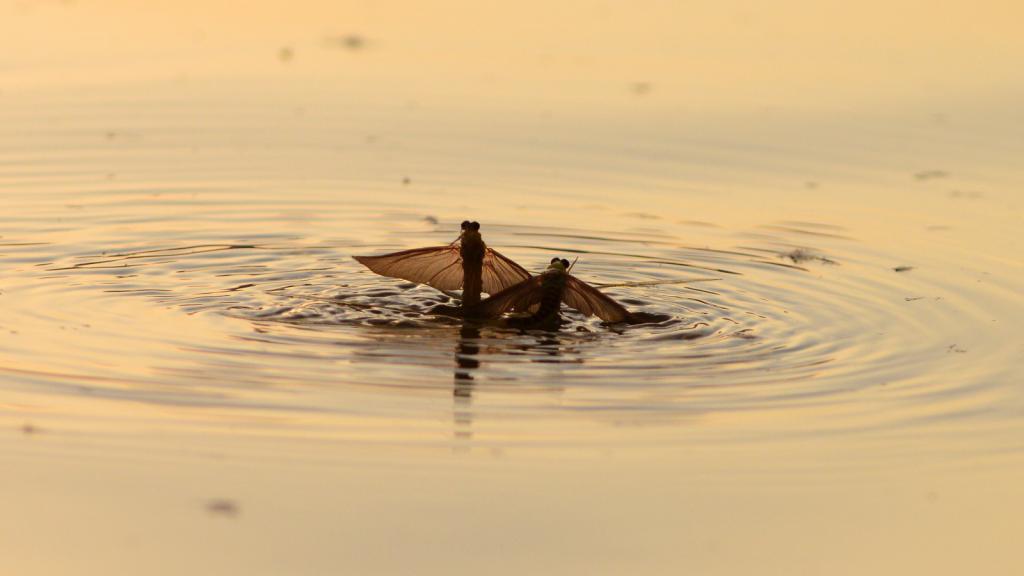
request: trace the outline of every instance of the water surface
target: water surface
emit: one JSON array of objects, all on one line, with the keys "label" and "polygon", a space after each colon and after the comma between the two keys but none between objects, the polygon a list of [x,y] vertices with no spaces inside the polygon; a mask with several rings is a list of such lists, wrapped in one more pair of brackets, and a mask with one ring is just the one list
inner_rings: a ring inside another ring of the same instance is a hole
[{"label": "water surface", "polygon": [[[903,41],[880,32],[884,45],[917,63],[915,79],[951,88],[941,98],[904,79],[869,45],[859,60],[833,51],[834,84],[810,86],[806,75],[820,69],[795,50],[819,34],[793,16],[799,39],[783,39],[766,58],[795,63],[780,87],[737,77],[777,17],[706,9],[715,26],[741,22],[739,48],[720,49],[715,67],[688,55],[695,40],[676,40],[661,11],[583,16],[609,43],[595,43],[587,26],[567,35],[518,15],[495,34],[419,26],[369,8],[339,7],[337,27],[318,23],[331,9],[315,4],[279,20],[257,6],[236,33],[194,15],[189,3],[137,15],[115,2],[88,4],[21,3],[7,8],[7,82],[0,89],[0,406],[3,507],[15,521],[1,531],[3,569],[21,574],[106,573],[666,573],[1015,573],[1022,465],[1022,202],[1020,84],[1005,63],[1022,45],[989,15],[981,19],[1001,47],[974,46],[987,65],[952,81]],[[426,312],[449,298],[432,289],[370,274],[350,257],[451,242],[462,219],[479,220],[487,243],[535,272],[554,256],[576,259],[577,275],[658,322],[612,327],[571,312],[557,334],[471,326]],[[43,29],[79,31],[48,58],[26,36]],[[535,49],[510,49],[515,30],[535,39]],[[880,74],[876,93],[865,97],[852,87]],[[937,47],[936,31],[921,25],[917,42]],[[947,31],[959,8],[927,22]],[[160,19],[183,23],[185,32],[165,32]],[[479,54],[452,55],[476,38]],[[135,26],[113,31],[111,16]],[[680,69],[702,90],[686,89]]]}]

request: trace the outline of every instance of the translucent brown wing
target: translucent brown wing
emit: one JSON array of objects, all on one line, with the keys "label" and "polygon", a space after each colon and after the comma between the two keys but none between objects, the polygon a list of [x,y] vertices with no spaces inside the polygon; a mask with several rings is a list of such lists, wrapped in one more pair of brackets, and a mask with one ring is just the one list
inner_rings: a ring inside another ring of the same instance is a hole
[{"label": "translucent brown wing", "polygon": [[459,249],[459,245],[456,243],[446,246],[412,249],[379,256],[354,256],[352,257],[375,273],[428,285],[441,290],[456,290],[462,288],[464,277]]},{"label": "translucent brown wing", "polygon": [[543,293],[541,276],[534,276],[497,293],[486,299],[473,309],[473,315],[484,318],[492,318],[514,309],[519,310],[525,310],[541,301]]},{"label": "translucent brown wing", "polygon": [[571,275],[567,275],[565,288],[562,299],[566,305],[586,315],[595,315],[607,322],[624,322],[630,320],[630,312],[620,304],[589,285]]},{"label": "translucent brown wing", "polygon": [[482,286],[483,292],[493,295],[530,278],[531,274],[513,261],[492,249],[487,247],[483,261]]},{"label": "translucent brown wing", "polygon": [[[353,258],[377,274],[403,279],[424,284],[443,290],[455,290],[463,288],[464,275],[458,242],[446,246],[412,249],[379,256],[354,256]],[[487,248],[484,256],[482,275],[482,291],[490,294],[494,294],[530,278],[530,273],[511,260],[492,249]]]}]

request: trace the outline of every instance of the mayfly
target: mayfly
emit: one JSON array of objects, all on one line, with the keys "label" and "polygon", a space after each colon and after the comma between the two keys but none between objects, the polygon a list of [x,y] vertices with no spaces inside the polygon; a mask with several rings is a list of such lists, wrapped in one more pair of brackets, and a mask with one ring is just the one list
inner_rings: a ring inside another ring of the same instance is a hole
[{"label": "mayfly", "polygon": [[479,231],[481,225],[477,222],[464,221],[461,225],[461,234],[456,240],[445,246],[412,249],[379,256],[354,256],[354,258],[375,273],[428,285],[443,291],[462,289],[462,306],[468,309],[480,304],[482,292],[494,294],[531,278],[530,273],[510,259],[486,246]]},{"label": "mayfly", "polygon": [[631,313],[623,306],[598,290],[568,273],[571,267],[568,260],[553,258],[545,271],[540,275],[530,278],[487,298],[474,310],[477,316],[489,318],[498,316],[511,310],[531,310],[533,314],[524,318],[512,318],[510,323],[514,325],[547,328],[557,328],[560,318],[560,307],[562,303],[586,315],[595,315],[609,323],[634,322],[639,320],[637,316]]}]

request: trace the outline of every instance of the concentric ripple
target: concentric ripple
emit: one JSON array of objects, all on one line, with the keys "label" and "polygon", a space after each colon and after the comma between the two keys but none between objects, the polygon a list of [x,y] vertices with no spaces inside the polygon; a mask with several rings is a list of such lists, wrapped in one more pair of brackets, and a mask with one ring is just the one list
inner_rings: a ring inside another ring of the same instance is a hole
[{"label": "concentric ripple", "polygon": [[[419,439],[425,434],[378,433],[376,426],[412,430],[454,420],[458,438],[468,421],[489,423],[473,438],[505,442],[553,442],[528,433],[522,424],[543,419],[562,442],[609,438],[615,426],[745,421],[725,435],[760,439],[759,415],[776,415],[772,429],[799,437],[830,433],[913,434],[926,426],[964,437],[994,429],[993,450],[1017,450],[1016,435],[1006,434],[1024,406],[1012,378],[1022,352],[1008,336],[1019,301],[1018,261],[961,248],[948,220],[938,218],[891,242],[864,216],[843,217],[852,188],[820,195],[821,205],[803,211],[776,180],[764,184],[786,208],[759,205],[760,184],[745,192],[725,189],[735,176],[701,164],[702,145],[663,136],[653,157],[624,154],[604,137],[561,146],[558,171],[544,162],[525,135],[507,126],[509,140],[485,152],[451,134],[425,136],[430,124],[409,127],[408,149],[366,138],[376,125],[346,116],[324,117],[324,126],[288,123],[288,139],[245,118],[171,129],[155,103],[145,124],[109,133],[98,117],[75,115],[76,102],[53,101],[54,114],[71,118],[64,128],[32,129],[12,111],[27,140],[0,139],[0,186],[7,204],[0,221],[0,371],[6,387],[28,398],[87,398],[166,407],[212,408],[258,423],[268,413],[281,422],[316,418],[321,432],[370,426],[360,437]],[[350,257],[451,242],[463,218],[479,220],[487,243],[535,272],[554,256],[578,259],[573,272],[653,322],[612,327],[567,310],[567,324],[557,333],[471,325],[429,312],[450,298],[433,289],[371,274]],[[766,176],[757,163],[740,175],[758,181]],[[687,158],[684,167],[657,158]],[[935,215],[957,215],[952,204]],[[950,203],[976,200],[946,195]]]},{"label": "concentric ripple", "polygon": [[[518,418],[546,415],[659,421],[689,415],[818,407],[835,411],[835,428],[913,425],[918,419],[962,417],[999,390],[988,386],[982,350],[971,350],[970,371],[957,366],[966,351],[948,335],[984,319],[962,302],[1003,297],[990,287],[975,295],[912,270],[894,271],[898,257],[873,253],[848,232],[805,223],[771,223],[753,230],[701,232],[716,244],[692,247],[667,232],[617,232],[486,224],[485,237],[495,247],[530,268],[539,269],[553,255],[578,258],[574,272],[632,309],[658,318],[648,324],[610,326],[567,309],[567,323],[560,332],[526,331],[466,323],[429,312],[450,298],[430,288],[370,274],[350,256],[450,241],[456,222],[392,214],[391,225],[405,231],[401,244],[374,244],[289,234],[212,236],[201,243],[149,243],[139,237],[85,249],[44,242],[7,242],[5,259],[18,270],[5,298],[37,303],[21,307],[4,324],[79,334],[80,343],[52,355],[52,334],[19,351],[16,330],[10,332],[6,354],[21,354],[20,365],[3,371],[29,389],[68,394],[86,390],[90,395],[146,402],[419,419],[436,410],[427,399],[454,395],[456,399],[489,398],[488,412]],[[862,392],[885,389],[885,402],[865,404]],[[132,350],[136,361],[116,361],[117,349]]]}]

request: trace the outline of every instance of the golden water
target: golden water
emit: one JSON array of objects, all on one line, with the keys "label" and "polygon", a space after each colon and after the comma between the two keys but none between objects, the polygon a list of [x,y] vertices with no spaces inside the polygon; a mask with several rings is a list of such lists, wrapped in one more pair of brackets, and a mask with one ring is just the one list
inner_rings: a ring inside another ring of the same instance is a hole
[{"label": "golden water", "polygon": [[[1024,438],[1022,260],[1024,121],[1020,10],[1013,5],[781,3],[770,7],[648,2],[482,6],[477,3],[136,3],[84,1],[0,3],[0,572],[7,574],[751,574],[1019,574]],[[669,316],[664,322],[612,329],[574,314],[559,334],[470,329],[422,313],[445,297],[430,289],[372,275],[349,257],[449,242],[463,219],[479,220],[487,242],[530,269],[540,270],[553,255],[579,259],[574,271],[634,309]]]}]

